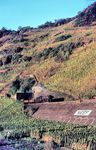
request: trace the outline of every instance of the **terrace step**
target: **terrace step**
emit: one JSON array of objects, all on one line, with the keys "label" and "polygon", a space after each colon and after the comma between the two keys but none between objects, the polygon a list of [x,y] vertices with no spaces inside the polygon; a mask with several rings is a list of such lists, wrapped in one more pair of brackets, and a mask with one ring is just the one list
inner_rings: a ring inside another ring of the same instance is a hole
[{"label": "terrace step", "polygon": [[[49,120],[59,121],[62,122],[75,124],[86,125],[96,125],[96,99],[93,104],[93,102],[87,102],[89,103],[84,102],[84,106],[83,103],[79,104],[67,104],[63,102],[59,103],[52,103],[38,104],[39,108],[33,116],[36,118],[38,118],[46,120],[46,119]],[[74,115],[77,110],[92,110],[92,111],[89,116],[76,116]]]}]

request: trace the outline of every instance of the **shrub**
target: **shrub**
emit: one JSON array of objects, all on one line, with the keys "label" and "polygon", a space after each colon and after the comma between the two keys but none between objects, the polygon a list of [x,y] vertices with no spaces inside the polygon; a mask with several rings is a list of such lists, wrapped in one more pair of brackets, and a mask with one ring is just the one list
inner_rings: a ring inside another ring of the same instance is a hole
[{"label": "shrub", "polygon": [[39,26],[38,28],[42,28],[43,29],[49,27],[55,27],[60,26],[69,22],[73,20],[75,18],[67,18],[65,19],[61,19],[53,21],[55,22],[50,22],[48,21],[45,23]]},{"label": "shrub", "polygon": [[18,32],[21,33],[29,32],[33,30],[33,27],[28,26],[24,27],[19,26],[18,28]]},{"label": "shrub", "polygon": [[49,27],[53,27],[54,25],[54,23],[50,22],[47,21],[46,23],[39,26],[38,28],[42,28],[43,29]]},{"label": "shrub", "polygon": [[25,47],[29,46],[29,42],[26,42],[25,40],[24,45],[25,46],[27,46]]},{"label": "shrub", "polygon": [[15,49],[15,53],[19,53],[24,49],[22,47],[18,47]]},{"label": "shrub", "polygon": [[30,56],[26,56],[22,59],[25,61],[29,61],[29,63],[32,59],[32,57]]},{"label": "shrub", "polygon": [[31,77],[25,78],[27,79],[21,79],[18,75],[15,80],[13,82],[7,95],[9,96],[14,95],[17,91],[24,92],[25,93],[30,91],[32,87],[35,83],[35,79]]},{"label": "shrub", "polygon": [[13,63],[16,63],[21,60],[22,55],[18,53],[14,54],[16,55],[13,55],[12,59]]},{"label": "shrub", "polygon": [[67,35],[63,35],[56,38],[55,42],[63,41],[69,39],[67,38],[73,37],[69,34]]},{"label": "shrub", "polygon": [[45,49],[41,52],[36,55],[36,59],[37,58],[40,60],[44,60],[48,58],[48,57],[52,58],[53,57],[57,60],[63,60],[63,61],[68,59],[71,54],[72,54],[72,51],[76,48],[80,47],[81,45],[82,47],[84,43],[83,42],[79,42],[73,43],[75,42],[69,42],[71,43],[62,44],[57,47],[53,48],[52,47]]},{"label": "shrub", "polygon": [[42,35],[39,37],[42,41],[44,38],[47,38],[49,34],[47,33],[47,34]]},{"label": "shrub", "polygon": [[16,44],[19,42],[28,42],[28,39],[24,38],[22,34],[20,35],[18,35],[13,38],[13,43]]},{"label": "shrub", "polygon": [[45,49],[41,52],[36,55],[37,58],[40,59],[46,59],[50,56],[49,55],[51,56],[53,53],[53,48],[49,47],[51,48],[47,48]]},{"label": "shrub", "polygon": [[28,78],[27,78],[24,80],[23,81],[21,85],[20,86],[19,92],[20,91],[25,93],[30,91],[32,87],[35,83],[35,79],[30,77]]},{"label": "shrub", "polygon": [[14,95],[17,91],[18,90],[19,90],[21,82],[21,79],[18,77],[20,76],[16,77],[16,80],[14,81],[13,82],[8,93],[10,95]]},{"label": "shrub", "polygon": [[3,62],[4,61],[0,60],[0,66],[3,66]]},{"label": "shrub", "polygon": [[12,60],[12,55],[8,55],[6,58],[5,63],[4,61],[5,66],[6,64],[10,64]]}]

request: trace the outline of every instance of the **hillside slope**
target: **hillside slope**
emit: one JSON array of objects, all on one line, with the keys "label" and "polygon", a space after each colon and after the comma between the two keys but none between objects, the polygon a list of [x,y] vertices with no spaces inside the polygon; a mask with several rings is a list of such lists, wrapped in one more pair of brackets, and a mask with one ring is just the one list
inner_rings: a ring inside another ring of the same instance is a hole
[{"label": "hillside slope", "polygon": [[93,3],[93,4],[87,7],[84,11],[80,12],[76,18],[76,26],[82,26],[94,24],[96,25],[96,2]]},{"label": "hillside slope", "polygon": [[[5,94],[8,92],[11,82],[15,79],[17,75],[21,75],[22,77],[27,76],[34,74],[37,78],[40,83],[44,83],[47,88],[53,91],[58,91],[66,93],[71,95],[75,97],[84,97],[91,98],[96,96],[96,39],[96,25],[85,26],[81,27],[79,26],[75,28],[74,23],[76,23],[76,19],[66,24],[55,27],[41,28],[34,29],[29,27],[25,27],[20,29],[17,31],[6,30],[4,27],[0,32],[0,90],[1,94]],[[89,10],[94,10],[96,3],[95,3],[89,7],[84,11],[88,16],[88,13],[90,18]]]},{"label": "hillside slope", "polygon": [[[2,53],[1,58],[1,65],[3,63],[0,68],[1,71],[0,76],[0,85],[1,89],[12,81],[15,77],[21,73],[23,75],[21,76],[35,74],[40,82],[43,83],[50,89],[63,92],[76,96],[88,95],[90,96],[95,94],[96,82],[95,75],[96,77],[96,26],[86,27],[72,27],[72,23],[69,24],[53,28],[42,29],[38,30],[33,30],[29,32],[20,33],[18,34],[22,34],[22,38],[24,38],[24,41],[18,41],[15,44],[13,41],[16,36],[12,37],[14,35],[6,35],[1,38],[0,37],[1,44],[3,41],[3,45],[0,46],[0,53]],[[17,34],[17,40],[19,38]]]}]

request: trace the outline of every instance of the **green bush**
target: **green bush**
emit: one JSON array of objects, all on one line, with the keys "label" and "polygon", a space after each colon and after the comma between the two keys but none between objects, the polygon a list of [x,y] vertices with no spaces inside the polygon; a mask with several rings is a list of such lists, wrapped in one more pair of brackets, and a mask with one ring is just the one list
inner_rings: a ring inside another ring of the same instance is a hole
[{"label": "green bush", "polygon": [[15,79],[17,80],[14,80],[12,84],[8,93],[9,96],[14,95],[17,91],[24,92],[24,93],[29,92],[32,88],[32,87],[35,83],[35,79],[31,77],[25,78],[27,79],[21,79],[19,76]]},{"label": "green bush", "polygon": [[76,48],[83,46],[84,43],[82,42],[75,42],[77,43],[73,42],[68,43],[62,44],[57,47],[52,48],[52,47],[45,49],[41,52],[33,56],[39,59],[36,60],[44,60],[48,58],[48,57],[52,58],[53,56],[56,60],[60,60],[60,59],[64,61],[65,60],[67,60],[72,53],[72,51]]},{"label": "green bush", "polygon": [[30,77],[28,78],[27,78],[24,80],[23,81],[21,85],[20,86],[19,92],[20,91],[25,93],[28,92],[32,89],[32,87],[35,83],[35,79]]},{"label": "green bush", "polygon": [[59,62],[65,61],[69,59],[70,53],[69,51],[63,52],[65,51],[59,51],[58,55],[55,57],[56,62],[57,61],[61,61]]},{"label": "green bush", "polygon": [[21,82],[22,80],[18,77],[20,76],[16,77],[16,80],[14,81],[13,82],[8,93],[10,95],[14,95],[17,91],[18,90],[19,90]]},{"label": "green bush", "polygon": [[67,40],[67,39],[73,37],[69,34],[67,35],[63,35],[56,38],[55,42],[57,42]]},{"label": "green bush", "polygon": [[15,53],[17,54],[13,55],[12,59],[13,63],[18,63],[18,61],[21,61],[22,55],[18,53]]}]

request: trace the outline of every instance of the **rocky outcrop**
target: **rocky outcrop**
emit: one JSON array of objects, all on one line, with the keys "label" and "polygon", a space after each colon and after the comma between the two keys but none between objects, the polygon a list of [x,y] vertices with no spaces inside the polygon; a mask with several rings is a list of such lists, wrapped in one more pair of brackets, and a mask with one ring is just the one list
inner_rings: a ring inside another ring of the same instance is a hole
[{"label": "rocky outcrop", "polygon": [[82,12],[80,12],[76,19],[75,24],[77,26],[84,26],[88,25],[86,26],[91,25],[95,20],[96,22],[96,2],[94,3],[88,7]]}]

